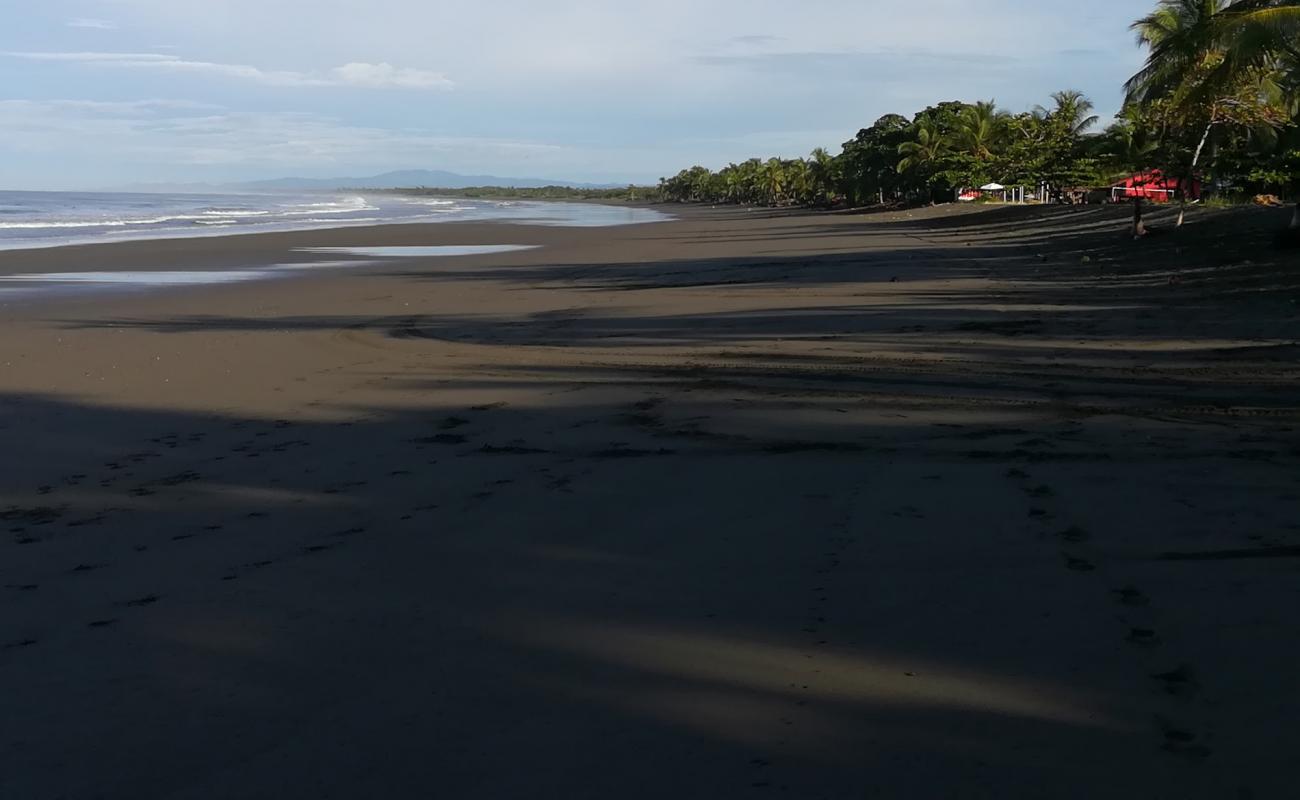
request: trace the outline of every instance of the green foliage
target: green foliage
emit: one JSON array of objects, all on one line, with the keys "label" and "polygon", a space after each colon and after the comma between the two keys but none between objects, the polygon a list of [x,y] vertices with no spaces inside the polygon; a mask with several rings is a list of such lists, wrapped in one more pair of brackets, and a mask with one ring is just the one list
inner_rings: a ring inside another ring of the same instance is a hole
[{"label": "green foliage", "polygon": [[1294,182],[1294,166],[1285,156],[1285,143],[1296,127],[1296,86],[1300,36],[1300,0],[1159,0],[1155,10],[1132,25],[1148,55],[1144,66],[1126,83],[1130,110],[1155,133],[1147,155],[1169,173],[1184,177],[1207,175],[1220,186],[1253,183],[1261,185]]},{"label": "green foliage", "polygon": [[1131,26],[1149,55],[1142,69],[1127,82],[1128,102],[1113,123],[1097,134],[1092,102],[1075,89],[1053,93],[1051,105],[1012,116],[991,102],[938,102],[909,118],[890,113],[861,131],[834,157],[820,148],[807,159],[754,159],[713,172],[698,166],[660,182],[662,197],[673,201],[781,205],[853,204],[953,200],[955,190],[995,182],[1012,185],[1076,188],[1103,187],[1132,173],[1158,168],[1173,176],[1203,178],[1205,185],[1241,193],[1251,189],[1300,191],[1300,0],[1157,0],[1155,9]]}]

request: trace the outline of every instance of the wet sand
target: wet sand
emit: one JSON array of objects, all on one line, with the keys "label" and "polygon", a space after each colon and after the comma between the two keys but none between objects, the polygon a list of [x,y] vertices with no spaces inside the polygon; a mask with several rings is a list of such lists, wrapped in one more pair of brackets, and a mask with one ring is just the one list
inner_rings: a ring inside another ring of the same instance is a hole
[{"label": "wet sand", "polygon": [[767,798],[1269,798],[1294,792],[1300,626],[1300,258],[1267,245],[1283,211],[1196,212],[1185,231],[1135,243],[1122,236],[1126,210],[999,208],[851,216],[684,209],[678,222],[613,229],[555,229],[494,224],[401,226],[0,252],[0,275],[83,270],[236,269],[317,260],[295,248],[511,244],[539,249],[455,258],[397,258],[249,283],[33,298],[0,293],[0,624],[0,798]]}]

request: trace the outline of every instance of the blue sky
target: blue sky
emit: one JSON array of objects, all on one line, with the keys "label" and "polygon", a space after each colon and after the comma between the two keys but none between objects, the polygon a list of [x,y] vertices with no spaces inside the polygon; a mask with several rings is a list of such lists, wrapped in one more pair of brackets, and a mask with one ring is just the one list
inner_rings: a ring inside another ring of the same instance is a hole
[{"label": "blue sky", "polygon": [[221,181],[290,175],[325,177],[417,168],[602,182],[649,181],[695,163],[716,166],[753,156],[795,156],[822,145],[832,150],[885,112],[910,114],[934,101],[992,99],[1012,111],[1027,110],[1061,87],[1084,90],[1107,117],[1119,106],[1122,82],[1142,60],[1126,25],[1148,9],[1142,0],[914,0],[904,4],[868,0],[311,0],[0,0],[0,188],[89,188],[143,181]]}]

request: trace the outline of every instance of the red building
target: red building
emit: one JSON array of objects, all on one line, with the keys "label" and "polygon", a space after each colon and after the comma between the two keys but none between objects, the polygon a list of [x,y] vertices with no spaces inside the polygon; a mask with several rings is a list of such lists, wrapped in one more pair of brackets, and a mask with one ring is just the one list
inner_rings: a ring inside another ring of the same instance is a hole
[{"label": "red building", "polygon": [[1194,179],[1182,182],[1172,178],[1166,178],[1161,170],[1153,169],[1132,176],[1112,187],[1112,199],[1119,202],[1136,197],[1149,199],[1155,202],[1167,202],[1178,198],[1180,189],[1185,191],[1188,200],[1195,201],[1201,199],[1201,181]]}]

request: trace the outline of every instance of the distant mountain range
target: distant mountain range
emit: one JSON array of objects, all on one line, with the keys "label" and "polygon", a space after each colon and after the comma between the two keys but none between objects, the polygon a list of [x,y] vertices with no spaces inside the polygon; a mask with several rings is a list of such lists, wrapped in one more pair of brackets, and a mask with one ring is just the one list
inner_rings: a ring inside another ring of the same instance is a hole
[{"label": "distant mountain range", "polygon": [[346,189],[386,189],[420,187],[456,189],[477,187],[539,188],[549,186],[563,186],[584,189],[620,188],[626,184],[596,184],[534,178],[513,178],[484,175],[464,175],[447,171],[415,169],[394,171],[367,177],[310,178],[292,177],[233,183],[187,183],[179,184],[157,183],[137,184],[114,188],[119,191],[192,193],[242,191],[255,192],[299,191]]}]

